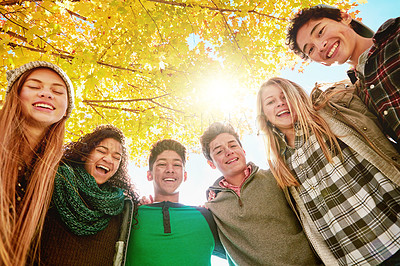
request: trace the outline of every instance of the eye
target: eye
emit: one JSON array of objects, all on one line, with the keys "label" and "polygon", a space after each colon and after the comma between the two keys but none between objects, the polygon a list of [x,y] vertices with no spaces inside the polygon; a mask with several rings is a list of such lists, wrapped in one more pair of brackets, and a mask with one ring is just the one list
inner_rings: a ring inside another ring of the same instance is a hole
[{"label": "eye", "polygon": [[100,148],[96,149],[96,151],[102,154],[105,154],[106,152],[106,151]]},{"label": "eye", "polygon": [[34,86],[31,85],[27,86],[28,88],[36,90],[37,89],[41,89],[37,86]]},{"label": "eye", "polygon": [[308,52],[308,54],[310,54],[314,51],[314,47],[311,47]]},{"label": "eye", "polygon": [[119,156],[113,156],[114,159],[118,161],[122,160],[121,159],[121,157]]},{"label": "eye", "polygon": [[321,36],[325,28],[324,26],[318,33],[318,37],[322,37]]},{"label": "eye", "polygon": [[220,154],[222,151],[223,150],[220,150],[216,152],[216,155]]},{"label": "eye", "polygon": [[167,164],[165,163],[158,163],[157,166],[165,166]]},{"label": "eye", "polygon": [[272,100],[268,101],[264,104],[266,105],[270,105],[273,104],[274,101]]},{"label": "eye", "polygon": [[182,167],[182,165],[178,164],[173,165],[176,167]]},{"label": "eye", "polygon": [[53,89],[53,93],[59,95],[63,95],[64,93],[64,91],[59,89]]}]

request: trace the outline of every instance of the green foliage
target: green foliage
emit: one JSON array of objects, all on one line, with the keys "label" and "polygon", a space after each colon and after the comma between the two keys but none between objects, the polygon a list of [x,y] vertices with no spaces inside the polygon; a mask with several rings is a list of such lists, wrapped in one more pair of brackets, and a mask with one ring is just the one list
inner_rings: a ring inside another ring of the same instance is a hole
[{"label": "green foliage", "polygon": [[[182,142],[192,150],[198,150],[199,136],[210,123],[219,120],[228,120],[245,133],[254,130],[254,107],[253,96],[262,80],[278,74],[280,69],[294,66],[299,60],[285,47],[285,31],[290,17],[301,8],[318,4],[319,0],[260,1],[146,0],[99,0],[63,1],[47,0],[41,1],[7,0],[0,3],[0,77],[1,99],[4,99],[6,83],[5,71],[33,60],[46,60],[56,63],[65,70],[73,82],[76,90],[76,108],[68,122],[68,139],[73,139],[92,130],[98,124],[111,123],[123,130],[129,140],[131,158],[139,165],[153,142],[165,138],[173,138]],[[324,3],[338,5],[342,8],[349,8],[348,0],[335,1],[329,0]]]}]

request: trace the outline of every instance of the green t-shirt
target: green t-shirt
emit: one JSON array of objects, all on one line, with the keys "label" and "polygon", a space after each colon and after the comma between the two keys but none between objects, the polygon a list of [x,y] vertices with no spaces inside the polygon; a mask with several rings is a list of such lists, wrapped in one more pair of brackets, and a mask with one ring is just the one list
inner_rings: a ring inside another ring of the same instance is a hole
[{"label": "green t-shirt", "polygon": [[127,253],[126,265],[202,265],[211,265],[211,257],[216,243],[214,237],[213,232],[217,230],[211,214],[206,208],[193,207],[171,202],[162,202],[153,204],[140,206],[137,214],[138,224],[133,226],[130,236]]}]

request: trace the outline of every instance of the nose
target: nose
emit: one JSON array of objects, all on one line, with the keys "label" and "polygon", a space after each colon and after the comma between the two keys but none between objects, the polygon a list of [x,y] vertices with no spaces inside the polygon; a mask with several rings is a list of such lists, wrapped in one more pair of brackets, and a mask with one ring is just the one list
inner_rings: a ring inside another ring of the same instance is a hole
[{"label": "nose", "polygon": [[52,93],[51,89],[47,88],[42,88],[39,92],[39,97],[49,98],[50,99],[54,98],[53,91]]},{"label": "nose", "polygon": [[228,156],[232,154],[233,152],[233,150],[231,148],[227,147],[226,150],[225,154],[226,152],[226,156]]},{"label": "nose", "polygon": [[280,107],[286,104],[286,101],[282,99],[279,99],[277,102],[277,107]]},{"label": "nose", "polygon": [[112,161],[112,155],[110,154],[105,154],[103,158],[103,160],[109,163],[112,163],[113,159]]},{"label": "nose", "polygon": [[324,40],[323,41],[316,44],[317,47],[319,51],[321,51],[325,50],[325,49],[327,46],[327,42],[328,41]]},{"label": "nose", "polygon": [[168,173],[173,173],[174,171],[173,165],[171,164],[167,164],[166,171]]}]

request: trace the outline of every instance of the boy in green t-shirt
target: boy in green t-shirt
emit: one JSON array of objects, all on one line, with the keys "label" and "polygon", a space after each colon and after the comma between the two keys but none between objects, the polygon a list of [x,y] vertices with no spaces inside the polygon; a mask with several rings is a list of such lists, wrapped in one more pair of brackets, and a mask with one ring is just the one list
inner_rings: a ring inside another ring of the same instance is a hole
[{"label": "boy in green t-shirt", "polygon": [[154,199],[150,197],[151,204],[143,205],[139,207],[137,216],[138,224],[133,226],[131,231],[127,253],[126,265],[211,265],[211,257],[213,253],[221,257],[225,257],[223,248],[219,241],[215,223],[210,212],[206,208],[188,206],[179,203],[179,187],[188,178],[185,170],[186,150],[184,146],[176,141],[168,139],[155,143],[150,151],[149,164],[149,169],[147,173],[147,179],[153,183],[154,189]]}]

